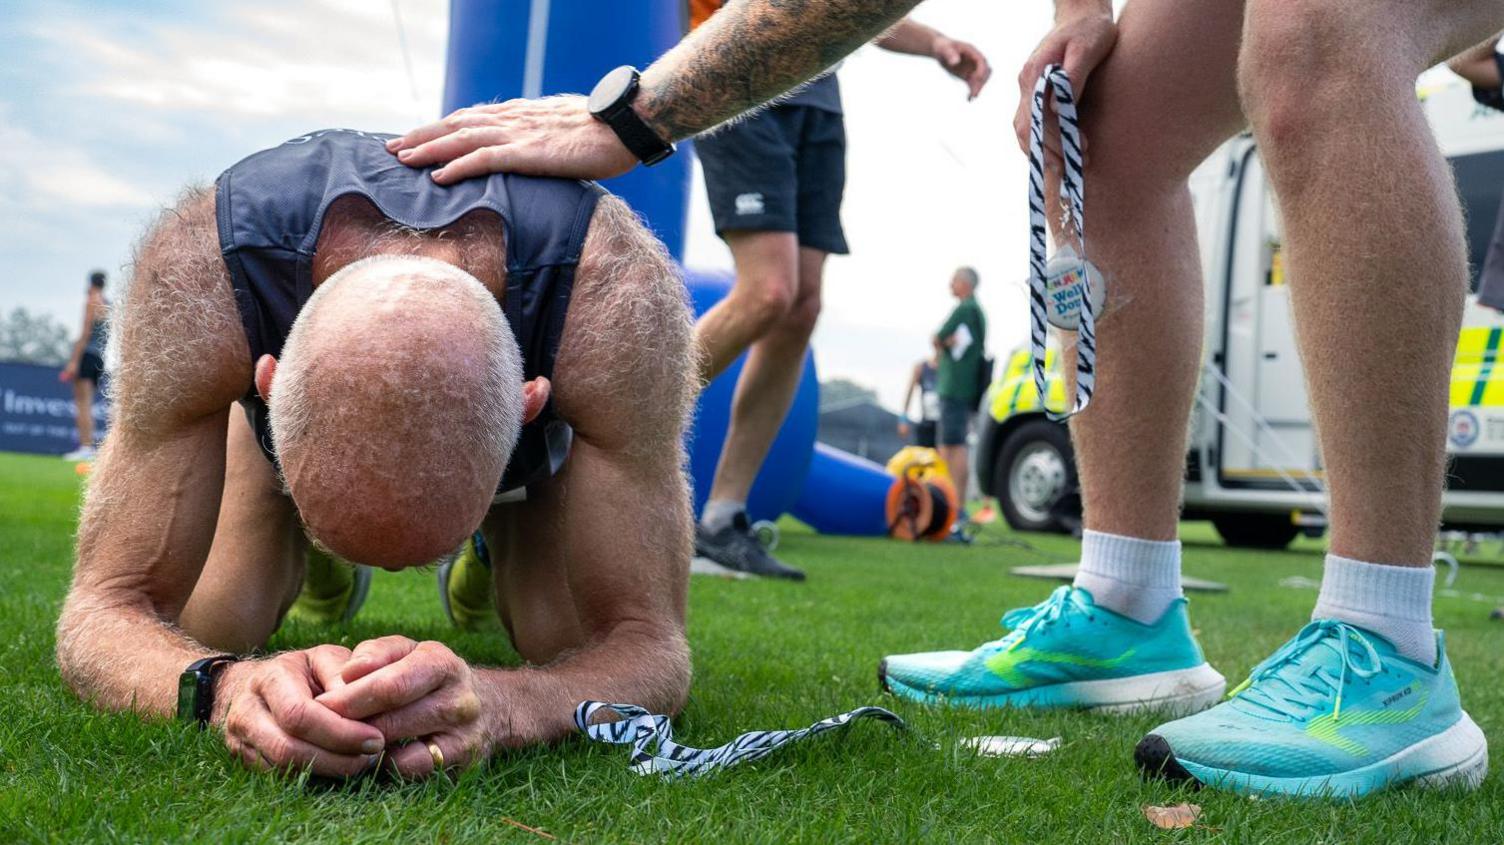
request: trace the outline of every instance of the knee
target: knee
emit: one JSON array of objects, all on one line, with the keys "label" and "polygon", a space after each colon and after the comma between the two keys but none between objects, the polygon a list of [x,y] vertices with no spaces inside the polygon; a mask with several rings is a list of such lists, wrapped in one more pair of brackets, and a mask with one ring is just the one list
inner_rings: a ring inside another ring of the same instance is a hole
[{"label": "knee", "polygon": [[1404,97],[1413,97],[1413,74],[1396,44],[1374,36],[1372,14],[1348,4],[1334,4],[1321,0],[1255,0],[1249,3],[1238,67],[1239,95],[1264,157],[1277,163],[1308,154],[1321,154],[1306,143],[1315,135],[1346,122],[1353,107],[1371,108],[1374,99],[1395,91]]},{"label": "knee", "polygon": [[784,325],[788,331],[806,338],[813,333],[822,309],[822,300],[819,292],[813,293],[802,293],[794,300],[783,321]]},{"label": "knee", "polygon": [[775,274],[752,279],[747,292],[743,298],[743,304],[749,319],[759,336],[765,334],[786,319],[793,309],[796,299],[796,281],[791,277]]}]

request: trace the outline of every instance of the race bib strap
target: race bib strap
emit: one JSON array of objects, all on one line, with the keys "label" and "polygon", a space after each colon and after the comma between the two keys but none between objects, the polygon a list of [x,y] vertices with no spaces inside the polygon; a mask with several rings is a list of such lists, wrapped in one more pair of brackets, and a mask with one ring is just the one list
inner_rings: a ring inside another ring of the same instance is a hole
[{"label": "race bib strap", "polygon": [[[1083,269],[1087,260],[1084,224],[1084,179],[1078,119],[1071,83],[1063,69],[1056,65],[1048,65],[1036,83],[1032,98],[1029,155],[1030,272],[1030,341],[1035,385],[1043,406],[1046,395],[1045,350],[1048,320],[1046,297],[1046,243],[1044,121],[1046,97],[1051,95],[1059,124],[1063,165],[1061,177],[1060,195],[1068,213],[1067,221],[1077,236]],[[1071,408],[1062,414],[1045,407],[1050,420],[1063,420],[1083,410],[1089,405],[1095,385],[1095,317],[1093,313],[1090,273],[1083,271],[1082,292],[1077,341],[1076,384]]]}]

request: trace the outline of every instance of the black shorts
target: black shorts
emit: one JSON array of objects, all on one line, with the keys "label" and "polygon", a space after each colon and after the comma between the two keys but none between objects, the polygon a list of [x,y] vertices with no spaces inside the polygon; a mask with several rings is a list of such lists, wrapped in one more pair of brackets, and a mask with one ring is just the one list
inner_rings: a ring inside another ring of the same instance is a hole
[{"label": "black shorts", "polygon": [[937,420],[922,420],[914,426],[915,438],[915,445],[926,448],[936,448],[938,424]]},{"label": "black shorts", "polygon": [[967,444],[967,434],[974,411],[971,403],[965,401],[941,396],[939,430],[939,445],[944,446],[963,446]]},{"label": "black shorts", "polygon": [[799,245],[837,254],[849,253],[839,215],[845,183],[845,134],[842,114],[807,106],[787,105],[774,107],[695,141],[695,148],[703,166],[708,197],[717,234],[735,230],[796,232]]},{"label": "black shorts", "polygon": [[100,355],[92,351],[85,351],[81,357],[76,377],[80,379],[85,379],[98,384],[103,374],[104,363]]}]

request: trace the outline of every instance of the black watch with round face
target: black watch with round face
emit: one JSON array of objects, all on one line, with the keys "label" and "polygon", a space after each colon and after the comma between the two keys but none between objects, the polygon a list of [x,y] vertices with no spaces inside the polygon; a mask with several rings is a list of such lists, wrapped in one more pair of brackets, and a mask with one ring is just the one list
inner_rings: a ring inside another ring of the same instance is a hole
[{"label": "black watch with round face", "polygon": [[180,674],[178,691],[177,712],[180,721],[196,722],[201,729],[206,727],[212,715],[215,698],[215,683],[224,669],[239,659],[235,656],[226,654],[202,658],[193,662]]},{"label": "black watch with round face", "polygon": [[588,109],[595,118],[607,124],[632,154],[644,164],[651,166],[669,157],[675,150],[674,145],[660,137],[630,106],[639,89],[640,73],[632,66],[621,66],[607,73],[595,86],[588,99]]}]

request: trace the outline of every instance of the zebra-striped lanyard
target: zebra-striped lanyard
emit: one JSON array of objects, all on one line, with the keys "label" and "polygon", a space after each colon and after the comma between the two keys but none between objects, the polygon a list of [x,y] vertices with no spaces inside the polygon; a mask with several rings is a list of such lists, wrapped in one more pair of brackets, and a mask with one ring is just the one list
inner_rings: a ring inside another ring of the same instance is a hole
[{"label": "zebra-striped lanyard", "polygon": [[[1095,326],[1084,230],[1084,178],[1077,112],[1070,79],[1059,65],[1048,65],[1036,83],[1031,107],[1029,208],[1030,216],[1030,268],[1031,328],[1030,339],[1034,378],[1041,404],[1051,420],[1063,420],[1083,410],[1089,405],[1095,385]],[[1063,163],[1060,192],[1070,226],[1074,228],[1080,246],[1079,257],[1082,263],[1075,392],[1071,409],[1063,414],[1047,408],[1045,366],[1047,322],[1046,283],[1046,243],[1047,231],[1045,193],[1044,115],[1047,92],[1051,92],[1059,123]]]},{"label": "zebra-striped lanyard", "polygon": [[[901,731],[908,727],[900,717],[881,707],[863,707],[822,720],[806,728],[794,730],[755,731],[744,733],[725,745],[708,749],[698,749],[673,742],[669,716],[650,713],[639,706],[584,700],[577,706],[574,719],[577,728],[593,741],[632,745],[631,768],[639,774],[659,774],[672,777],[704,775],[712,771],[763,758],[779,748],[831,730],[842,728],[858,719],[871,718],[891,725]],[[591,724],[592,717],[604,707],[624,718],[617,721],[598,724]]]}]

